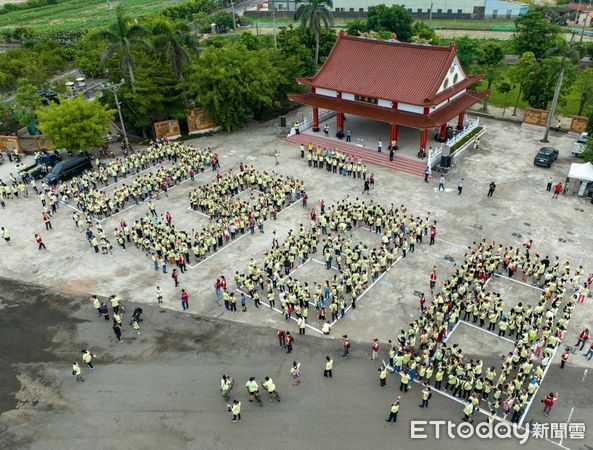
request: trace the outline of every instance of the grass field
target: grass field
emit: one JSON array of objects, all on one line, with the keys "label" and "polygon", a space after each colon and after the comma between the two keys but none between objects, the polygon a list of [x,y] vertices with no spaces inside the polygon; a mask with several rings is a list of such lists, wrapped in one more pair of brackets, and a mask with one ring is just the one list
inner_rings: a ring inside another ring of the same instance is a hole
[{"label": "grass field", "polygon": [[[89,29],[105,25],[110,22],[112,12],[108,9],[106,0],[70,0],[63,3],[22,11],[16,11],[0,15],[0,29],[22,26],[29,27],[39,32],[62,30],[69,31],[83,29]],[[125,0],[124,4],[128,13],[133,16],[139,16],[147,13],[154,12],[178,3],[176,0]]]}]

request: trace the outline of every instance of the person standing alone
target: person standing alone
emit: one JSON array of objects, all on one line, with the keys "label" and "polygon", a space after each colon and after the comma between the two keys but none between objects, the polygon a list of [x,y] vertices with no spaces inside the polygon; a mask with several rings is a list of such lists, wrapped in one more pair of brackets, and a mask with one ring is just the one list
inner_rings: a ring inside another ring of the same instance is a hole
[{"label": "person standing alone", "polygon": [[398,396],[394,402],[392,404],[390,408],[390,412],[388,418],[385,420],[389,423],[396,423],[400,404],[400,396]]},{"label": "person standing alone", "polygon": [[458,195],[461,195],[464,185],[464,178],[461,178],[461,179],[458,184]]}]

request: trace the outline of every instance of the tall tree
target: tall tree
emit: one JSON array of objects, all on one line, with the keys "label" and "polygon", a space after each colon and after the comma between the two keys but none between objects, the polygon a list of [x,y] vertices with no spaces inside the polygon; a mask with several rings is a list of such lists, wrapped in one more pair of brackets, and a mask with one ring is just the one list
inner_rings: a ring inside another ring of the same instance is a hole
[{"label": "tall tree", "polygon": [[477,40],[465,35],[454,40],[456,48],[456,52],[462,67],[467,71],[469,70],[471,65],[475,62],[478,52],[479,48],[479,44]]},{"label": "tall tree", "polygon": [[74,151],[83,151],[95,149],[100,147],[114,117],[115,111],[106,107],[96,100],[88,100],[81,95],[68,99],[61,99],[60,104],[52,103],[47,106],[40,107],[37,111],[39,122],[38,127],[51,141],[55,148],[64,148]]},{"label": "tall tree", "polygon": [[[477,57],[477,61],[478,63],[484,71],[487,82],[487,90],[490,91],[493,83],[500,72],[504,58],[504,53],[502,45],[497,42],[487,41],[480,45]],[[488,96],[484,100],[483,110],[486,111],[487,109]]]},{"label": "tall tree", "polygon": [[531,52],[525,52],[517,62],[511,66],[507,72],[507,76],[511,81],[519,86],[519,90],[515,102],[512,115],[516,115],[516,111],[524,88],[524,83],[528,81],[537,68],[537,63],[534,54]]},{"label": "tall tree", "polygon": [[198,52],[198,43],[194,36],[191,32],[191,28],[184,21],[176,21],[175,23],[163,22],[155,28],[154,32],[156,36],[153,42],[154,48],[160,53],[162,62],[168,60],[171,64],[180,84],[184,106],[188,106],[185,81],[183,71],[185,66],[191,64],[191,51]]},{"label": "tall tree", "polygon": [[[531,107],[541,109],[547,109],[550,102],[553,98],[555,89],[561,70],[561,60],[556,57],[550,56],[539,61],[530,77],[523,82],[523,97]],[[570,85],[575,76],[575,70],[573,65],[565,65],[565,69],[563,75],[564,81],[560,93],[560,101],[568,93]]]},{"label": "tall tree", "polygon": [[115,11],[115,21],[106,29],[98,32],[96,36],[109,42],[109,46],[102,56],[103,64],[110,56],[117,55],[122,72],[128,72],[133,90],[135,87],[134,64],[132,54],[132,47],[136,46],[141,48],[148,49],[148,45],[142,38],[148,34],[147,30],[134,22],[130,16],[126,15],[123,8],[120,4]]},{"label": "tall tree", "polygon": [[440,39],[433,28],[432,28],[424,22],[420,21],[415,21],[412,28],[414,36],[412,37],[412,41],[422,43],[426,43],[434,45],[439,45]]},{"label": "tall tree", "polygon": [[575,87],[580,93],[578,115],[582,115],[585,108],[591,101],[593,98],[593,68],[586,68],[578,72],[577,78],[575,83]]},{"label": "tall tree", "polygon": [[392,5],[390,8],[383,4],[368,7],[368,17],[367,21],[369,30],[378,31],[389,31],[397,34],[397,39],[404,42],[408,42],[414,34],[412,28],[413,19],[409,11],[403,5]]},{"label": "tall tree", "polygon": [[515,30],[513,39],[517,54],[522,54],[526,52],[532,52],[538,60],[544,57],[547,51],[556,45],[558,40],[563,38],[559,35],[561,30],[558,25],[551,23],[547,15],[547,6],[530,6],[527,13],[518,17],[515,21]]},{"label": "tall tree", "polygon": [[[333,6],[333,0],[311,0],[306,3],[302,3],[298,8],[296,12],[296,18],[301,24],[302,28],[308,28],[315,34],[315,53],[314,60],[316,69],[318,67],[319,57],[319,45],[321,30],[322,27],[327,28],[334,26],[334,18],[331,9]],[[305,0],[297,0],[297,4]]]},{"label": "tall tree", "polygon": [[503,108],[503,112],[502,114],[504,117],[506,110],[508,93],[512,90],[513,86],[507,81],[506,80],[502,80],[496,87],[497,91],[503,94],[504,96]]}]

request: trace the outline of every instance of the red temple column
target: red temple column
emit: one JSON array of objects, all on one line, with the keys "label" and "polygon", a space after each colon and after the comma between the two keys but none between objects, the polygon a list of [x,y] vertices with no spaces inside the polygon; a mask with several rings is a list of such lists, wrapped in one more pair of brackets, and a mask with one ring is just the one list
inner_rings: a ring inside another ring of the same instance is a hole
[{"label": "red temple column", "polygon": [[446,141],[447,131],[448,124],[446,123],[441,126],[440,130],[439,139],[442,141]]},{"label": "red temple column", "polygon": [[318,132],[320,130],[319,125],[319,111],[317,107],[313,107],[313,130],[314,132]]},{"label": "red temple column", "polygon": [[398,137],[398,124],[391,124],[390,129],[390,144],[394,142],[392,141],[397,141]]},{"label": "red temple column", "polygon": [[460,113],[458,117],[458,121],[457,125],[460,129],[461,128],[464,126],[465,115],[465,111],[464,111]]},{"label": "red temple column", "polygon": [[423,129],[421,132],[421,138],[420,147],[424,149],[426,149],[427,145],[427,141],[428,131],[427,129]]},{"label": "red temple column", "polygon": [[336,118],[336,122],[337,128],[341,128],[343,132],[344,130],[344,114],[340,112],[338,112]]}]

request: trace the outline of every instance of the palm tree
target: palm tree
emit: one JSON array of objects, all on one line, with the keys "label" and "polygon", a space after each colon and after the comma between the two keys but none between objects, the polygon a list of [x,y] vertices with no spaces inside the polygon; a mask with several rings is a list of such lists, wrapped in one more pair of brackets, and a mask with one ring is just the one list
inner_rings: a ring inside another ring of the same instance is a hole
[{"label": "palm tree", "polygon": [[[309,0],[308,2],[300,5],[296,12],[296,19],[300,22],[302,27],[310,29],[315,35],[315,66],[317,69],[319,56],[319,43],[322,24],[326,29],[334,25],[334,18],[331,9],[333,6],[333,0]],[[296,0],[296,3],[300,3],[306,0]]]},{"label": "palm tree", "polygon": [[183,66],[191,62],[190,50],[198,51],[198,41],[192,33],[190,26],[183,21],[179,20],[172,24],[169,22],[161,22],[153,30],[156,36],[153,42],[154,48],[161,53],[161,62],[169,61],[172,65],[174,71],[181,84],[183,101],[187,108],[187,96],[185,82],[183,74]]},{"label": "palm tree", "polygon": [[147,30],[140,26],[134,23],[131,17],[125,14],[123,7],[120,4],[115,11],[115,20],[108,29],[96,33],[97,37],[108,41],[110,45],[103,54],[101,58],[104,65],[111,55],[118,55],[119,59],[120,67],[123,72],[127,71],[129,75],[132,88],[135,91],[134,65],[131,50],[132,46],[142,47],[146,49],[150,48],[148,44],[141,38],[147,35]]}]

